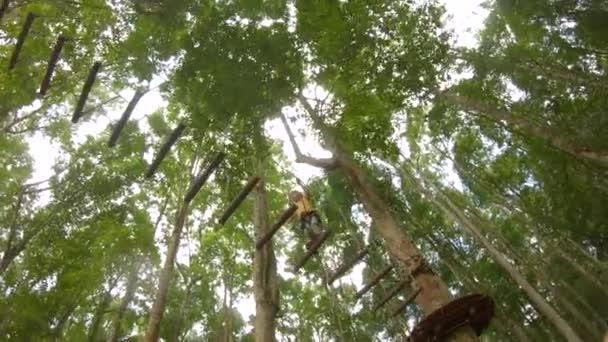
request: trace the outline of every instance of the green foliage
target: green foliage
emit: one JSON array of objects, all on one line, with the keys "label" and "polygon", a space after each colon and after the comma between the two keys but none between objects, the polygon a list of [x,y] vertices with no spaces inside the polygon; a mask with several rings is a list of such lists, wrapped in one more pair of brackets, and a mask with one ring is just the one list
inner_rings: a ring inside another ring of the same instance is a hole
[{"label": "green foliage", "polygon": [[[243,300],[253,296],[254,254],[253,193],[221,228],[215,222],[250,177],[263,170],[271,222],[287,207],[287,192],[295,186],[281,144],[267,137],[265,127],[286,107],[297,107],[296,94],[320,97],[310,102],[315,112],[297,115],[316,130],[326,125],[321,144],[335,140],[357,163],[393,216],[455,297],[476,292],[489,293],[497,303],[496,317],[483,338],[489,341],[519,340],[518,327],[532,341],[552,341],[561,338],[471,230],[453,215],[465,217],[584,339],[598,340],[605,330],[608,239],[606,161],[608,34],[606,30],[607,10],[602,0],[542,1],[496,0],[485,5],[489,12],[476,48],[453,47],[451,34],[444,28],[445,9],[435,1],[198,1],[138,0],[129,2],[36,0],[12,1],[0,27],[0,59],[8,61],[27,12],[38,14],[15,69],[0,68],[0,180],[0,339],[5,340],[107,340],[119,310],[123,310],[118,333],[121,340],[143,338],[167,247],[186,188],[219,150],[227,153],[226,159],[191,203],[161,323],[161,338],[168,340],[211,341],[225,339],[254,341],[253,317],[242,317]],[[374,314],[370,310],[403,275],[396,271],[357,303],[352,278],[363,278],[364,284],[391,261],[376,231],[378,222],[368,222],[359,197],[352,192],[346,174],[336,168],[308,181],[315,205],[333,236],[297,277],[286,274],[281,267],[304,255],[304,238],[298,229],[282,228],[272,240],[279,263],[280,304],[276,332],[278,340],[364,341],[399,340],[423,314],[413,304],[400,316],[389,318],[389,312],[405,297],[406,291]],[[128,122],[115,149],[107,148],[110,126],[98,136],[84,136],[81,129],[115,114],[112,99],[123,90],[160,81],[159,95],[168,102],[166,108],[157,108],[140,122]],[[150,157],[180,121],[189,126],[150,181],[142,179]],[[104,65],[85,108],[82,126],[68,122],[91,64],[99,59]],[[69,37],[46,98],[36,96],[54,42],[60,32]],[[57,143],[61,152],[45,180],[39,179],[34,134]],[[365,246],[371,249],[364,268],[328,286],[321,280]]]},{"label": "green foliage", "polygon": [[265,118],[273,115],[288,103],[301,83],[301,53],[296,49],[293,35],[289,32],[286,24],[279,22],[266,24],[240,17],[229,9],[213,8],[207,12],[198,21],[185,45],[186,54],[175,76],[176,89],[174,96],[192,113],[191,124],[200,130],[225,131],[231,124],[259,127]]}]

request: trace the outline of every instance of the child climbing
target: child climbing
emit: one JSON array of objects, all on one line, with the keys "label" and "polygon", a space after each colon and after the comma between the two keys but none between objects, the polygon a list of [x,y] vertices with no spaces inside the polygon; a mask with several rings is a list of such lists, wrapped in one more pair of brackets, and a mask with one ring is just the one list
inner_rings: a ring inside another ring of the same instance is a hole
[{"label": "child climbing", "polygon": [[289,193],[289,203],[297,206],[297,210],[289,221],[298,220],[300,224],[300,228],[309,241],[305,244],[308,251],[322,235],[323,229],[321,218],[314,209],[311,203],[309,194],[302,182],[298,178],[298,182],[305,192],[294,190]]}]

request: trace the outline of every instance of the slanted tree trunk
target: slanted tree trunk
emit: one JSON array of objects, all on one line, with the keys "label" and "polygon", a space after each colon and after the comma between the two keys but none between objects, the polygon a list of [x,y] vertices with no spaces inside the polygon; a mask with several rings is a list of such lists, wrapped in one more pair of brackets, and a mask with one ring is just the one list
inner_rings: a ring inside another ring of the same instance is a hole
[{"label": "slanted tree trunk", "polygon": [[39,228],[34,228],[29,231],[25,231],[20,241],[17,241],[17,232],[20,221],[20,213],[24,200],[24,191],[22,188],[17,195],[17,200],[12,209],[13,213],[13,217],[11,221],[8,237],[4,251],[0,260],[0,275],[3,275],[8,268],[19,254],[24,251],[31,239],[42,230]]},{"label": "slanted tree trunk", "polygon": [[51,331],[51,336],[53,340],[57,341],[62,340],[62,338],[65,327],[74,311],[77,309],[80,304],[82,293],[84,291],[80,291],[74,298],[74,299],[68,306],[61,316],[59,317],[55,326]]},{"label": "slanted tree trunk", "polygon": [[604,166],[608,166],[608,151],[595,151],[579,145],[571,139],[565,137],[561,134],[521,116],[517,116],[506,110],[494,107],[488,105],[448,90],[440,95],[450,102],[476,115],[483,117],[500,124],[504,122],[515,130],[536,138],[540,139],[549,145],[555,148],[579,158],[598,162]]},{"label": "slanted tree trunk", "polygon": [[[185,272],[182,272],[182,276],[186,287],[185,296],[177,314],[177,319],[175,325],[173,337],[169,341],[180,341],[183,333],[184,317],[187,313],[190,307],[191,303],[190,303],[192,295],[192,289],[202,277],[193,278],[186,276]],[[177,265],[179,270],[181,271],[178,263]]]},{"label": "slanted tree trunk", "polygon": [[[275,335],[275,321],[278,310],[279,302],[279,296],[276,261],[272,240],[267,243],[259,250],[255,249],[254,262],[254,295],[256,303],[256,313],[254,329],[255,342],[272,342],[276,340]],[[257,173],[261,178],[255,190],[254,215],[254,222],[256,237],[263,236],[269,229],[267,197],[265,188],[264,169],[262,160],[257,160]]]},{"label": "slanted tree trunk", "polygon": [[[545,246],[544,250],[552,250],[567,261],[590,282],[594,284],[608,296],[608,292],[601,286],[602,270],[607,268],[596,259],[587,251],[565,234],[555,230],[549,230],[541,228],[528,215],[525,207],[518,203],[519,201],[515,200],[496,190],[500,186],[490,177],[477,177],[460,166],[458,162],[442,149],[435,147],[435,150],[453,163],[454,168],[470,182],[473,183],[493,199],[492,205],[499,207],[507,214],[512,216],[519,222],[524,225],[531,226],[533,231],[544,240],[553,241],[555,242],[549,246]],[[593,274],[589,271],[571,255],[573,248],[586,258],[596,272]]]},{"label": "slanted tree trunk", "polygon": [[[129,305],[132,301],[135,295],[139,278],[139,272],[146,259],[144,256],[139,256],[132,266],[128,276],[125,294],[116,313],[111,328],[107,341],[110,342],[117,342],[121,332],[120,330],[123,317]],[[169,199],[168,195],[160,210],[160,212],[154,225],[152,235],[154,237],[159,226],[165,214]]]},{"label": "slanted tree trunk", "polygon": [[[420,294],[416,297],[415,302],[421,309],[427,315],[449,303],[452,299],[446,284],[434,273],[414,243],[405,235],[404,230],[393,216],[388,205],[382,199],[365,173],[357,164],[350,153],[337,142],[333,135],[304,97],[300,95],[300,101],[312,119],[315,127],[319,130],[327,147],[333,154],[333,160],[320,160],[303,155],[297,146],[294,135],[288,130],[289,135],[296,154],[297,161],[307,163],[314,166],[326,168],[338,167],[344,174],[348,182],[374,222],[378,235],[382,237],[389,252],[395,261],[413,280],[411,286],[421,288]],[[471,327],[467,326],[453,332],[450,341],[477,341],[478,339]]]},{"label": "slanted tree trunk", "polygon": [[179,246],[181,236],[189,210],[188,202],[182,201],[176,217],[174,229],[169,244],[166,259],[162,270],[160,276],[158,289],[155,298],[150,314],[149,321],[145,337],[145,342],[154,342],[158,341],[160,334],[160,326],[164,313],[170,282],[172,277],[175,264],[175,260]]},{"label": "slanted tree trunk", "polygon": [[[605,329],[606,325],[603,319],[589,319],[587,315],[583,314],[567,297],[561,290],[562,287],[571,294],[581,305],[585,307],[594,318],[597,317],[595,310],[588,305],[585,300],[569,285],[560,280],[556,281],[552,281],[546,270],[549,266],[540,251],[534,248],[524,249],[524,255],[514,250],[502,234],[498,228],[493,226],[490,222],[484,222],[482,216],[476,208],[468,207],[475,219],[472,224],[477,227],[489,226],[482,231],[491,236],[498,243],[498,247],[506,251],[509,256],[514,257],[520,262],[520,266],[527,267],[535,273],[543,284],[545,288],[550,290],[556,303],[571,313],[572,317],[576,318],[585,328],[589,334],[598,334],[598,327]],[[572,266],[584,275],[591,277],[584,269],[573,260],[569,259],[569,263],[575,263],[578,268],[573,265]],[[569,257],[559,247],[555,247],[554,253],[566,259]],[[547,246],[543,250],[551,250],[554,246]],[[541,236],[541,232],[535,229],[537,236]],[[595,335],[596,340],[600,335]],[[597,281],[593,284],[599,285]],[[588,280],[592,282],[593,278]]]},{"label": "slanted tree trunk", "polygon": [[231,273],[227,277],[225,274],[224,285],[223,315],[223,323],[222,342],[233,342],[233,331],[232,327],[233,323],[233,314],[232,310],[233,306],[233,297],[232,282],[233,278],[232,273],[232,269],[227,271]]},{"label": "slanted tree trunk", "polygon": [[[446,247],[434,235],[429,234],[426,239],[433,247],[439,255],[439,259],[462,284],[469,291],[477,292],[495,295],[493,292],[477,281],[470,271],[470,264],[462,262],[462,256],[457,256],[451,250],[445,251]],[[495,309],[497,313],[494,321],[498,323],[493,326],[503,329],[508,336],[515,335],[517,341],[525,342],[532,341],[527,335],[521,327],[521,322],[516,322],[514,318],[509,315],[502,307],[498,306]],[[507,327],[503,326],[503,321],[507,322]]]},{"label": "slanted tree trunk", "polygon": [[97,337],[101,323],[106,312],[106,310],[112,299],[111,290],[113,289],[110,289],[103,294],[102,299],[97,309],[93,318],[89,331],[88,342],[94,342],[98,340]]},{"label": "slanted tree trunk", "polygon": [[129,305],[133,299],[137,288],[137,283],[140,265],[139,263],[135,263],[132,267],[127,280],[127,284],[125,294],[116,313],[116,315],[113,320],[111,330],[107,340],[109,342],[116,342],[120,336],[121,332],[121,327],[122,319]]},{"label": "slanted tree trunk", "polygon": [[[58,221],[58,220],[56,215],[50,214],[45,221],[45,225],[36,225],[32,226],[30,221],[27,225],[20,222],[19,211],[23,204],[23,195],[25,194],[23,190],[18,195],[18,200],[15,211],[15,215],[9,233],[9,240],[0,261],[0,276],[4,273],[16,258],[26,249],[29,244],[42,230],[55,225],[63,225],[66,223]],[[79,191],[72,193],[66,200],[65,198],[62,202],[69,206],[75,198],[84,190],[80,189]],[[23,226],[21,233],[22,237],[18,242],[16,237],[17,233],[16,229],[20,224]]]},{"label": "slanted tree trunk", "polygon": [[[517,283],[528,297],[536,309],[546,318],[551,322],[565,339],[571,342],[582,342],[582,339],[578,336],[574,330],[545,299],[522,274],[517,271],[499,250],[495,248],[491,242],[482,234],[480,229],[473,225],[462,211],[446,196],[437,188],[434,194],[425,189],[421,183],[417,187],[452,221],[458,223],[475,237],[488,252],[496,263]],[[429,182],[430,186],[434,188],[433,184]],[[414,178],[414,183],[418,182]]]},{"label": "slanted tree trunk", "polygon": [[566,261],[581,275],[591,284],[593,284],[595,287],[603,292],[603,294],[608,296],[608,291],[605,286],[605,283],[603,286],[600,280],[596,278],[596,276],[590,273],[574,259],[565,253],[563,249],[556,249],[558,256]]}]

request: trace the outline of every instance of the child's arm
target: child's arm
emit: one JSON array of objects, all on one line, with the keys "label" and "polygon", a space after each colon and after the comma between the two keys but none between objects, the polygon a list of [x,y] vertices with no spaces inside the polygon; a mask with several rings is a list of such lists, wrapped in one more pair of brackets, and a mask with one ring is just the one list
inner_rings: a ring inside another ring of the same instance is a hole
[{"label": "child's arm", "polygon": [[298,184],[303,190],[305,197],[310,200],[311,196],[307,186],[306,185],[302,180],[297,177],[296,176],[296,180]]}]

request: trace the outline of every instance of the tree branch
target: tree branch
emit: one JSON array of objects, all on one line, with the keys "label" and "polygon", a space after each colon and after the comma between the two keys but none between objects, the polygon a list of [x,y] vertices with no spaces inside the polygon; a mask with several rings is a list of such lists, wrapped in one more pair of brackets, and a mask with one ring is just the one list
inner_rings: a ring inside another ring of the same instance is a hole
[{"label": "tree branch", "polygon": [[281,114],[280,117],[283,124],[286,130],[291,144],[293,148],[294,152],[296,156],[296,162],[301,163],[305,163],[317,167],[325,169],[333,169],[337,167],[336,159],[332,158],[324,158],[320,159],[309,156],[302,153],[295,139],[295,137],[288,124],[287,120],[283,114]]}]

